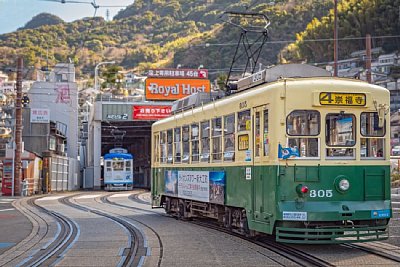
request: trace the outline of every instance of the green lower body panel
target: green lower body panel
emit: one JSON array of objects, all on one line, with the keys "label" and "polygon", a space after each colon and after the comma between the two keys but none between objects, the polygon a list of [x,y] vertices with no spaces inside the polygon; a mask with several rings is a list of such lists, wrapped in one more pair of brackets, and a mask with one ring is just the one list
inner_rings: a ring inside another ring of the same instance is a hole
[{"label": "green lower body panel", "polygon": [[320,228],[298,228],[276,227],[276,240],[279,242],[309,244],[321,244],[344,243],[366,242],[383,240],[388,239],[389,233],[386,225],[384,226],[369,227],[361,226],[344,226]]}]

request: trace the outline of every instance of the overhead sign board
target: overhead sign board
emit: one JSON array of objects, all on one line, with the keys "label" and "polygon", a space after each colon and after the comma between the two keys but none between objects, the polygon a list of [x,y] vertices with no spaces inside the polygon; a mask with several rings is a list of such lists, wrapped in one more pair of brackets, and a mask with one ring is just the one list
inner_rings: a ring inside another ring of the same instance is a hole
[{"label": "overhead sign board", "polygon": [[158,105],[160,106],[150,105],[144,105],[138,106],[134,105],[133,108],[133,119],[142,120],[158,120],[170,116],[171,112],[171,106],[164,106]]},{"label": "overhead sign board", "polygon": [[48,109],[32,108],[31,111],[30,122],[33,123],[49,123],[50,121],[50,110]]},{"label": "overhead sign board", "polygon": [[150,69],[147,76],[151,78],[180,78],[199,79],[208,79],[208,70],[204,69]]},{"label": "overhead sign board", "polygon": [[210,92],[210,81],[206,79],[180,79],[150,78],[146,78],[146,87],[145,92],[146,100],[177,100],[195,93],[200,92]]}]

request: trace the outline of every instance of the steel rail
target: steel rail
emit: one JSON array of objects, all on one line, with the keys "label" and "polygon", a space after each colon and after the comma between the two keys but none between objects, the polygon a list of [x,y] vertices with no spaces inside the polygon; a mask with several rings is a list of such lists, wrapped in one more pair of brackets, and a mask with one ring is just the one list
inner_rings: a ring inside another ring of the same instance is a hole
[{"label": "steel rail", "polygon": [[354,244],[342,244],[340,245],[349,248],[360,250],[380,257],[386,259],[393,261],[397,263],[400,263],[400,256],[391,255],[382,251],[377,250],[372,248],[369,248],[362,246]]},{"label": "steel rail", "polygon": [[299,266],[305,266],[332,267],[334,265],[324,260],[302,251],[286,245],[281,243],[278,243],[274,240],[265,239],[262,241],[256,240],[252,238],[246,236],[241,233],[234,231],[229,230],[218,225],[203,221],[199,220],[191,220],[190,223],[221,232],[240,238],[256,245],[262,247],[271,251],[295,263]]},{"label": "steel rail", "polygon": [[78,225],[71,219],[56,212],[47,209],[41,206],[36,204],[33,198],[30,203],[32,206],[40,210],[54,218],[59,226],[60,230],[52,240],[41,249],[19,264],[17,266],[39,266],[44,265],[49,266],[60,260],[60,259],[70,248],[72,243],[76,240],[79,235]]},{"label": "steel rail", "polygon": [[[132,220],[146,227],[152,232],[156,235],[159,245],[160,252],[157,266],[160,267],[163,257],[164,250],[162,241],[160,236],[156,231],[155,229],[145,224],[144,223],[132,218],[129,219]],[[143,211],[158,214],[156,215],[160,215],[161,214],[152,211],[148,211],[143,209],[133,207],[125,205],[110,201],[108,198],[111,194],[109,194],[100,198],[102,202],[110,205],[119,207],[131,210],[139,211]],[[146,204],[148,204],[147,201]]]},{"label": "steel rail", "polygon": [[90,212],[97,215],[107,218],[117,223],[125,228],[129,232],[130,236],[129,240],[130,246],[124,252],[123,259],[119,266],[138,266],[142,259],[146,254],[143,243],[143,238],[142,234],[136,227],[126,220],[122,218],[108,214],[99,210],[93,209],[83,205],[71,202],[72,197],[64,198],[65,203],[69,206],[86,212]]}]

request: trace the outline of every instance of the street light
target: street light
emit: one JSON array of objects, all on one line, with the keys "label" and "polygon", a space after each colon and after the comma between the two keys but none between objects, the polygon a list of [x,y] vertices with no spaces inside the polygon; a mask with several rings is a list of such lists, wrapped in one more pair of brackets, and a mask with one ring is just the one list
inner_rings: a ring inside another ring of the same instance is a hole
[{"label": "street light", "polygon": [[95,91],[98,91],[98,84],[97,80],[98,74],[98,70],[99,66],[107,64],[115,64],[115,61],[105,61],[107,62],[102,62],[98,63],[95,67],[95,72],[94,83],[95,81],[94,87]]}]

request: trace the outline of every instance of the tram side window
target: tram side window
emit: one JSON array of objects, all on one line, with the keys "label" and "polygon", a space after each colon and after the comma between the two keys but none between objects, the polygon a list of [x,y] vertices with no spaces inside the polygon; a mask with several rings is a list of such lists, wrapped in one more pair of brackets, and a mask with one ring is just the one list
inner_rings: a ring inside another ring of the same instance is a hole
[{"label": "tram side window", "polygon": [[295,110],[290,113],[287,117],[287,134],[294,136],[317,136],[320,132],[320,114],[318,111],[308,110]]},{"label": "tram side window", "polygon": [[125,163],[126,171],[129,172],[131,171],[131,162],[132,161],[129,160],[125,161]]},{"label": "tram side window", "polygon": [[234,161],[235,155],[235,114],[231,114],[231,115],[224,116],[224,161]]},{"label": "tram side window", "polygon": [[385,146],[384,141],[385,131],[385,127],[380,128],[378,122],[379,120],[377,112],[361,112],[360,126],[362,138],[361,139],[360,153],[361,159],[372,158],[377,158],[384,159],[384,148]]},{"label": "tram side window", "polygon": [[201,155],[200,157],[202,162],[209,162],[210,158],[210,122],[208,121],[203,121],[205,122],[201,122]]},{"label": "tram side window", "polygon": [[159,155],[160,149],[160,139],[159,141],[160,136],[161,135],[157,134],[155,136],[154,145],[155,143],[154,156],[153,155],[154,162],[159,163],[160,161],[160,153]]},{"label": "tram side window", "polygon": [[180,163],[181,161],[181,128],[179,127],[174,129],[174,141],[175,157],[174,162],[176,163]]},{"label": "tram side window", "polygon": [[106,161],[106,168],[107,172],[111,172],[112,171],[111,166],[111,161]]},{"label": "tram side window", "polygon": [[189,163],[190,152],[189,135],[189,127],[188,125],[182,127],[182,135],[183,151],[182,162],[187,163]]},{"label": "tram side window", "polygon": [[212,119],[212,160],[215,161],[220,161],[222,158],[222,119],[223,118],[220,117]]},{"label": "tram side window", "polygon": [[199,125],[197,124],[192,124],[191,127],[191,137],[192,155],[192,162],[198,162],[199,160]]},{"label": "tram side window", "polygon": [[167,135],[165,131],[161,132],[160,133],[160,162],[162,163],[166,163],[167,161],[167,139],[166,135]]},{"label": "tram side window", "polygon": [[172,164],[173,160],[173,131],[174,130],[170,129],[168,130],[167,131],[167,163]]},{"label": "tram side window", "polygon": [[269,119],[268,117],[269,113],[267,108],[265,111],[264,109],[264,127],[263,131],[264,135],[263,137],[264,147],[264,156],[268,156],[269,154],[269,138],[268,131],[269,133],[268,127]]},{"label": "tram side window", "polygon": [[247,131],[251,130],[251,119],[250,110],[246,110],[238,113],[238,131]]},{"label": "tram side window", "polygon": [[303,158],[308,157],[314,158],[320,156],[319,150],[320,152],[319,138],[315,137],[320,134],[320,112],[313,110],[294,110],[287,116],[286,121],[287,126],[286,131],[290,138],[288,138],[288,146],[299,152],[299,157]]},{"label": "tram side window", "polygon": [[355,135],[356,131],[355,122],[355,116],[352,114],[344,114],[344,112],[339,112],[341,113],[329,114],[326,117],[326,145],[331,148],[327,148],[326,153],[327,157],[345,157],[349,158],[354,159],[355,155]]}]

